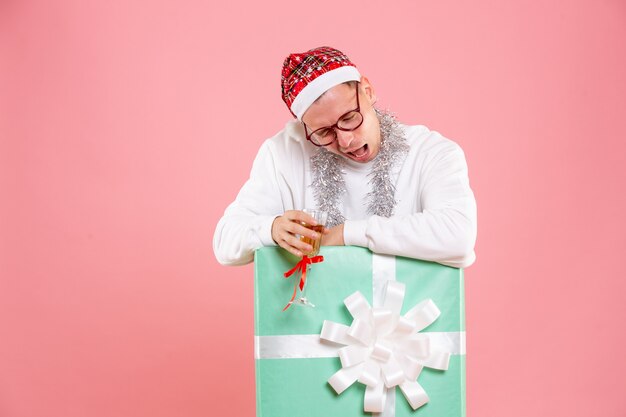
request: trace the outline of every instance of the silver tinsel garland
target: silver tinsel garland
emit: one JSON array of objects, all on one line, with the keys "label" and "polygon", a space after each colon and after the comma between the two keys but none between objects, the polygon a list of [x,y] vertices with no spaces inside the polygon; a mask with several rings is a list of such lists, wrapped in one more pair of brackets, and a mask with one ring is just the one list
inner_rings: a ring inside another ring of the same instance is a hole
[{"label": "silver tinsel garland", "polygon": [[[380,122],[381,138],[381,146],[378,154],[374,161],[371,172],[369,173],[371,190],[367,195],[367,212],[371,215],[390,217],[393,213],[396,202],[395,197],[395,187],[392,182],[391,171],[394,165],[409,149],[404,132],[392,114],[375,109]],[[319,209],[328,212],[327,228],[345,223],[345,218],[338,207],[341,196],[347,192],[343,174],[344,159],[339,156],[328,151],[324,148],[320,148],[318,152],[311,157],[311,164],[313,179],[311,186]]]}]

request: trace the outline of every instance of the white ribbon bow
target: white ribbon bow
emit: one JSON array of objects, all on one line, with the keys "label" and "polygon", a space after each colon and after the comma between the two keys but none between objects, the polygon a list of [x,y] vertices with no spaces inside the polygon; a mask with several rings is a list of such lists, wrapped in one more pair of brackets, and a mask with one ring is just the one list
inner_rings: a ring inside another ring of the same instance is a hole
[{"label": "white ribbon bow", "polygon": [[354,319],[350,326],[325,320],[320,335],[321,339],[345,345],[338,351],[342,368],[328,379],[329,383],[339,395],[347,388],[357,381],[366,385],[364,400],[364,411],[369,412],[383,413],[388,389],[398,386],[411,406],[415,410],[429,401],[428,396],[417,380],[424,366],[442,370],[448,369],[450,353],[437,348],[428,334],[419,332],[434,322],[440,316],[440,311],[432,300],[428,299],[421,302],[408,311],[404,316],[400,315],[405,293],[405,284],[395,281],[388,281],[385,286],[383,308],[371,308],[364,296],[358,291],[347,297],[344,303]]}]

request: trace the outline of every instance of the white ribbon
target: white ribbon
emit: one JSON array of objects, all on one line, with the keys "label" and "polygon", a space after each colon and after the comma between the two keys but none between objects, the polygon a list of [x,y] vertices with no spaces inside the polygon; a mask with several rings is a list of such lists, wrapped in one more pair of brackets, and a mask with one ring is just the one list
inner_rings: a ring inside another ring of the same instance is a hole
[{"label": "white ribbon", "polygon": [[[297,359],[308,358],[329,358],[338,357],[338,351],[341,346],[334,343],[321,341],[319,334],[297,334],[295,335],[259,336],[255,336],[254,344],[255,348],[255,359],[286,359],[293,358]],[[428,332],[427,334],[430,339],[432,344],[439,346],[444,350],[454,355],[465,355],[466,351],[465,346],[465,332]]]},{"label": "white ribbon", "polygon": [[358,291],[346,298],[344,303],[354,319],[350,326],[325,320],[319,338],[345,346],[338,350],[342,368],[327,380],[339,395],[356,381],[366,385],[363,409],[367,412],[380,413],[384,411],[388,389],[398,386],[413,409],[417,409],[429,401],[427,394],[416,380],[424,367],[447,370],[451,353],[439,347],[427,333],[418,333],[423,329],[433,323],[440,315],[440,311],[432,300],[424,300],[407,312],[404,316],[400,315],[405,293],[405,284],[395,281],[387,281],[384,288],[383,307],[371,308],[364,296]]}]

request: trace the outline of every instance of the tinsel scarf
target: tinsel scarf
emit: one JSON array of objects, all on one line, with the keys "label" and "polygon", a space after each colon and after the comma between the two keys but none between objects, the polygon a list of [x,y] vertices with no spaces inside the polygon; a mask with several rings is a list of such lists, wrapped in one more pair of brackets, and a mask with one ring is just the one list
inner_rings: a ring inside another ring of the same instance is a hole
[{"label": "tinsel scarf", "polygon": [[[368,214],[388,217],[392,215],[396,204],[395,195],[395,188],[391,176],[391,171],[396,162],[400,161],[409,149],[404,132],[393,115],[376,109],[376,114],[380,122],[381,140],[380,150],[374,161],[371,172],[368,174],[371,190],[366,196]],[[331,227],[345,223],[345,217],[338,208],[341,196],[347,192],[343,174],[344,158],[328,151],[324,148],[320,148],[318,152],[310,158],[313,180],[311,186],[319,209],[328,212],[327,227]]]}]

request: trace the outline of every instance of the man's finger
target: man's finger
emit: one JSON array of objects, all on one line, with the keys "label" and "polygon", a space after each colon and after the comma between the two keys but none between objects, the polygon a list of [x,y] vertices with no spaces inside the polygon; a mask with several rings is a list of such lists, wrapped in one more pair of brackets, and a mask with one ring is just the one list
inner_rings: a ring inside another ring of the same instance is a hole
[{"label": "man's finger", "polygon": [[289,251],[291,253],[298,257],[302,257],[304,253],[308,253],[312,249],[306,249],[302,250],[289,244],[286,241],[282,247]]},{"label": "man's finger", "polygon": [[282,247],[294,255],[298,257],[299,257],[303,256],[302,252],[301,252],[295,248],[294,248],[290,246],[286,245]]},{"label": "man's finger", "polygon": [[296,234],[308,237],[314,239],[320,238],[319,237],[319,233],[300,224],[298,223],[292,222],[289,226],[289,231],[295,235]]},{"label": "man's finger", "polygon": [[288,217],[293,221],[297,221],[306,223],[312,225],[317,225],[317,222],[313,217],[306,213],[302,211],[296,210],[294,210],[289,212],[290,213]]},{"label": "man's finger", "polygon": [[286,239],[287,244],[288,244],[298,250],[305,252],[309,252],[313,249],[311,245],[302,241],[298,238],[292,235],[288,235],[290,236]]}]

